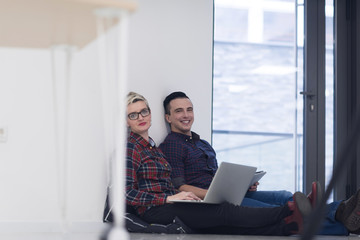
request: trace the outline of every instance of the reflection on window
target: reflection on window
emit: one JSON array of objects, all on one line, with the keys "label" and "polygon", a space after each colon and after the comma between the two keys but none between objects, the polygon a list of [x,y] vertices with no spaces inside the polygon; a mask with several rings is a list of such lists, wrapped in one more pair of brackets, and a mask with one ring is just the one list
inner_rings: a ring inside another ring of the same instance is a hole
[{"label": "reflection on window", "polygon": [[[261,181],[260,190],[286,189],[292,191],[302,190],[303,127],[303,98],[298,93],[303,90],[304,1],[300,0],[267,0],[259,1],[237,0],[215,0],[214,64],[213,117],[213,145],[216,151],[219,162],[227,161],[256,166],[260,169],[269,172]],[[326,36],[328,45],[326,58],[327,70],[327,113],[326,117],[327,123],[327,175],[332,171],[332,140],[333,84],[331,79],[333,75],[332,30],[333,13],[332,1],[327,1],[326,13],[327,17]]]},{"label": "reflection on window", "polygon": [[285,189],[295,191],[296,176],[297,158],[302,155],[302,128],[298,127],[299,115],[297,111],[298,102],[297,95],[299,78],[302,86],[302,42],[299,51],[297,46],[296,9],[295,1],[260,1],[254,1],[240,0],[236,1],[216,0],[215,7],[214,64],[213,135],[213,145],[216,151],[219,162],[226,161],[255,166],[268,172],[261,182],[261,190],[272,189]]},{"label": "reflection on window", "polygon": [[[326,30],[325,34],[326,38],[326,73],[325,80],[326,84],[325,95],[326,113],[325,111],[326,125],[326,154],[325,152],[326,160],[326,168],[325,181],[327,185],[330,180],[332,175],[334,156],[333,138],[334,128],[334,46],[334,9],[333,0],[326,0]],[[331,195],[328,201],[332,201],[334,195]]]}]

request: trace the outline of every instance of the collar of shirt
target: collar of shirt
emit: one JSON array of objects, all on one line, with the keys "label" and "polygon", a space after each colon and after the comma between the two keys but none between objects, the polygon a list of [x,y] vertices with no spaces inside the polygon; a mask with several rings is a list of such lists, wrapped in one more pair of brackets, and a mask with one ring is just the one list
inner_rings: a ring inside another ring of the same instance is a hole
[{"label": "collar of shirt", "polygon": [[182,139],[186,141],[191,141],[189,142],[196,140],[194,141],[199,140],[200,140],[200,135],[196,134],[198,133],[192,132],[191,133],[192,136],[189,136],[181,133],[175,132],[171,132],[171,135],[175,136]]},{"label": "collar of shirt", "polygon": [[156,147],[156,145],[154,141],[150,136],[149,138],[149,142],[144,139],[143,137],[136,133],[132,132],[130,132],[129,140],[127,141],[134,143],[138,143],[138,144],[143,146],[144,147],[150,147],[148,148]]}]

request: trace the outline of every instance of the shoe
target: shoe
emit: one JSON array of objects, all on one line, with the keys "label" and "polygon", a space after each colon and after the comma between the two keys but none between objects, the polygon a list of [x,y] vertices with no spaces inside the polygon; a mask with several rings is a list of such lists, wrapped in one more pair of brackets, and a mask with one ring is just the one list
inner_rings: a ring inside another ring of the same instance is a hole
[{"label": "shoe", "polygon": [[288,202],[288,206],[291,211],[293,211],[292,215],[289,216],[285,218],[285,222],[286,224],[290,224],[292,222],[296,222],[298,226],[298,230],[294,232],[291,233],[294,234],[298,234],[303,232],[304,220],[306,217],[310,215],[312,209],[311,204],[307,197],[302,193],[300,192],[296,192],[293,196],[293,202],[291,201]]},{"label": "shoe", "polygon": [[360,227],[358,230],[350,232],[350,233],[360,235]]},{"label": "shoe", "polygon": [[347,229],[350,233],[360,234],[360,188],[356,193],[347,200],[342,201],[337,209],[335,219],[341,222],[342,222]]},{"label": "shoe", "polygon": [[185,234],[193,234],[196,232],[189,227],[176,216],[172,224],[168,225],[168,233],[175,233],[180,234],[178,233]]},{"label": "shoe", "polygon": [[315,208],[320,203],[322,196],[322,190],[320,182],[316,181],[312,182],[312,190],[307,196],[310,202],[312,207]]}]

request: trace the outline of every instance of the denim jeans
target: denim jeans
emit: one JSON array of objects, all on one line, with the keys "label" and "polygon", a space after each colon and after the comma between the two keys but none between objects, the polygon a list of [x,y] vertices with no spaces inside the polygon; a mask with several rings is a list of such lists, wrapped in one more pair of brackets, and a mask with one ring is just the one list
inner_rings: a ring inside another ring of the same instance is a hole
[{"label": "denim jeans", "polygon": [[[270,207],[281,206],[285,204],[289,201],[294,200],[292,199],[293,193],[286,191],[258,191],[252,192],[248,191],[241,205],[241,206],[252,207]],[[318,234],[321,235],[347,235],[349,234],[347,230],[343,224],[335,220],[335,214],[338,207],[341,201],[336,201],[338,202],[333,202],[327,205],[326,216],[324,220],[321,228]]]},{"label": "denim jeans", "polygon": [[322,226],[319,233],[321,235],[349,235],[348,231],[343,224],[338,221],[335,220],[335,217],[336,211],[341,201],[338,201],[327,204],[326,217],[326,218],[323,222]]},{"label": "denim jeans", "polygon": [[243,206],[252,207],[268,207],[281,206],[285,205],[288,201],[292,201],[293,194],[291,192],[282,190],[284,191],[252,191],[254,192],[248,191],[245,196],[241,205]]}]

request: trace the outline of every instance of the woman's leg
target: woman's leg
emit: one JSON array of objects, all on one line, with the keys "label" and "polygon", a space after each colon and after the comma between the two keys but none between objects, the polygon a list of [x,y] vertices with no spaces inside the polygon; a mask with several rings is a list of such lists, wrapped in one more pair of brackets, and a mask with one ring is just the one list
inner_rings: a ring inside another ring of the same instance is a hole
[{"label": "woman's leg", "polygon": [[266,235],[284,235],[284,224],[283,219],[291,214],[291,212],[287,206],[271,208],[251,208],[236,206],[228,203],[218,204],[175,203],[151,208],[142,216],[145,221],[155,223],[168,224],[177,216],[188,226],[194,229],[198,229],[227,226],[228,227],[245,228],[245,231],[251,232],[255,234],[264,234],[266,231]]}]

